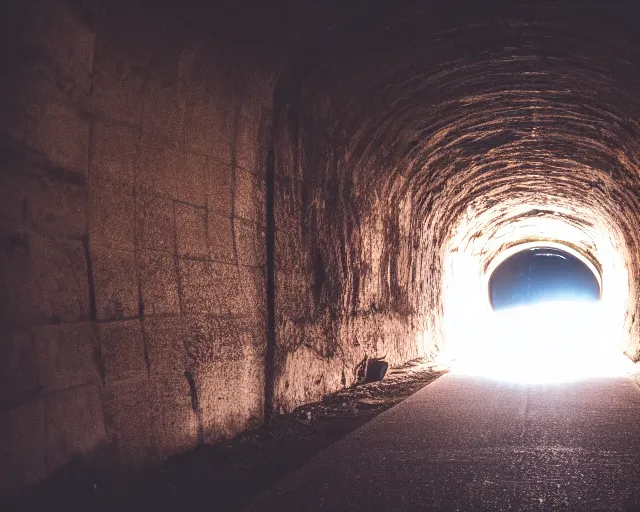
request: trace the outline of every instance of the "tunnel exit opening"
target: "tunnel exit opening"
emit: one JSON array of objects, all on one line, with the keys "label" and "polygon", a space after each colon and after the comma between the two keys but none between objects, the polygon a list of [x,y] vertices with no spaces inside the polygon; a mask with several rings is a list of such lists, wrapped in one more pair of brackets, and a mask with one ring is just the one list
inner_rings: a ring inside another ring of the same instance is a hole
[{"label": "tunnel exit opening", "polygon": [[504,260],[494,269],[489,278],[489,298],[492,308],[497,311],[514,307],[531,305],[548,302],[598,302],[601,296],[600,283],[594,272],[578,257],[565,250],[552,247],[532,247],[516,253]]},{"label": "tunnel exit opening", "polygon": [[[597,253],[601,260],[577,248],[575,243],[564,244],[549,236],[505,245],[491,254],[487,250],[496,238],[492,237],[477,241],[479,237],[465,235],[472,241],[467,245],[459,244],[449,258],[449,268],[445,278],[446,301],[445,311],[447,355],[453,372],[468,374],[517,383],[554,383],[580,380],[585,378],[621,376],[631,371],[630,362],[623,354],[621,328],[626,301],[624,274],[619,272],[618,253],[600,240]],[[551,226],[557,234],[565,226],[539,222],[537,228]],[[525,237],[531,231],[531,223],[524,226]],[[516,228],[511,234],[519,234]]]},{"label": "tunnel exit opening", "polygon": [[601,277],[585,258],[566,247],[538,246],[518,247],[500,258],[488,275],[488,296],[492,311],[488,318],[484,342],[473,356],[473,365],[494,377],[511,381],[546,382],[574,380],[583,376],[606,375],[619,372],[618,363],[622,358],[620,354],[612,353],[606,342],[608,320],[601,306]]}]

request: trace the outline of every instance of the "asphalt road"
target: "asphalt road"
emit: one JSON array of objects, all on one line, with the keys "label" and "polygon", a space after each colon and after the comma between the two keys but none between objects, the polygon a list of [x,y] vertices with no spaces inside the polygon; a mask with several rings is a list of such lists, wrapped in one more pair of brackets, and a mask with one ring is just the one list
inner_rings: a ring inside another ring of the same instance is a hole
[{"label": "asphalt road", "polygon": [[249,510],[290,511],[339,510],[388,511],[427,510],[461,511],[484,510],[554,510],[593,511],[640,510],[640,391],[634,382],[625,378],[593,380],[569,384],[539,385],[514,385],[479,378],[448,374],[437,380],[324,451],[258,498]]}]

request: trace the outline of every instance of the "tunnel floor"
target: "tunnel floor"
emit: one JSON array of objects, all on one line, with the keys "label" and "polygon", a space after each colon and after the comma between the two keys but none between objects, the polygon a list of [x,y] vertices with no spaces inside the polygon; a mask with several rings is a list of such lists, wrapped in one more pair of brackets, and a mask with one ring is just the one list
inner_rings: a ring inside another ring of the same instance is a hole
[{"label": "tunnel floor", "polygon": [[7,510],[126,511],[151,510],[155,512],[184,510],[221,511],[240,510],[267,488],[323,450],[441,376],[446,370],[425,359],[416,359],[398,367],[390,368],[383,381],[347,388],[329,395],[321,402],[301,406],[291,413],[275,417],[270,425],[246,432],[231,440],[201,445],[191,452],[171,458],[160,467],[128,472],[78,460],[59,471],[52,477],[13,499]]},{"label": "tunnel floor", "polygon": [[252,505],[251,510],[403,510],[582,510],[597,511],[640,510],[640,424],[637,411],[640,404],[640,392],[636,382],[627,378],[599,379],[556,385],[518,385],[449,373],[426,387],[325,451],[271,489]]}]

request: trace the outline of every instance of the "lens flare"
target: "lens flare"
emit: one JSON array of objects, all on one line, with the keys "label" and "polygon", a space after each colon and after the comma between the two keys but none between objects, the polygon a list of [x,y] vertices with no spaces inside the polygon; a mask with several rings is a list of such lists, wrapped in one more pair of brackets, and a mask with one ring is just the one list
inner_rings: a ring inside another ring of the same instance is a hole
[{"label": "lens flare", "polygon": [[529,383],[542,383],[565,382],[598,377],[611,377],[627,375],[633,371],[633,364],[608,339],[606,311],[599,302],[565,300],[538,303],[489,312],[482,321],[459,331],[462,336],[447,355],[453,372],[514,382]]}]

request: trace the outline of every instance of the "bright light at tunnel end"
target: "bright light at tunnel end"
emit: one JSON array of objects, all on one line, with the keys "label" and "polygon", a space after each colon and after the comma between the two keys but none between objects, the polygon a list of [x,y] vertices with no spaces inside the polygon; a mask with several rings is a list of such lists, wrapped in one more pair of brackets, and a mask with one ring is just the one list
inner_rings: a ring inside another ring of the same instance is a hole
[{"label": "bright light at tunnel end", "polygon": [[491,310],[478,321],[458,330],[458,338],[442,356],[453,373],[523,384],[563,383],[594,378],[608,378],[629,376],[634,373],[634,364],[624,355],[607,327],[611,325],[607,312],[601,302],[590,302],[578,300],[564,300],[531,304],[497,311]]},{"label": "bright light at tunnel end", "polygon": [[[532,384],[563,383],[596,378],[626,377],[637,372],[636,367],[624,352],[630,347],[629,330],[629,287],[628,264],[624,247],[619,244],[620,235],[604,216],[592,215],[579,204],[573,205],[544,204],[514,196],[512,200],[497,203],[479,215],[477,209],[468,208],[455,228],[444,253],[443,296],[443,348],[437,358],[438,364],[448,367],[452,373],[471,375],[513,383]],[[504,309],[492,310],[490,281],[494,270],[511,256],[535,247],[555,249],[575,256],[591,270],[600,285],[600,300],[588,301],[565,295],[562,300],[549,301],[553,296],[545,297],[546,301]],[[584,218],[593,222],[583,224],[574,220]]]}]

